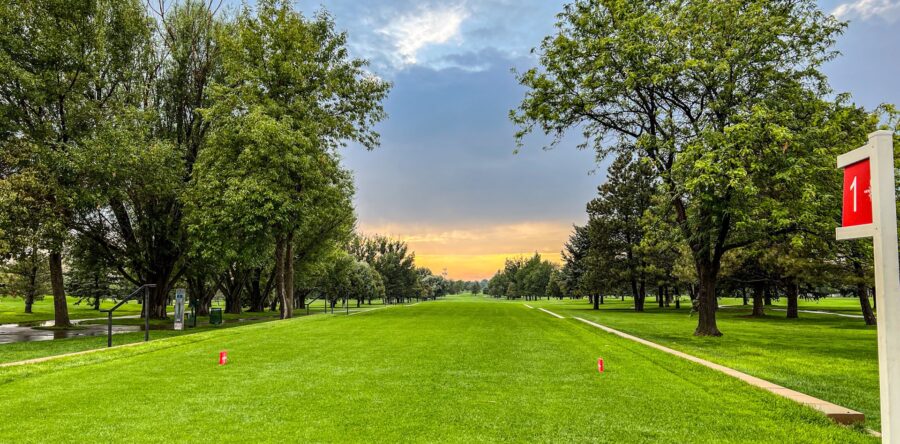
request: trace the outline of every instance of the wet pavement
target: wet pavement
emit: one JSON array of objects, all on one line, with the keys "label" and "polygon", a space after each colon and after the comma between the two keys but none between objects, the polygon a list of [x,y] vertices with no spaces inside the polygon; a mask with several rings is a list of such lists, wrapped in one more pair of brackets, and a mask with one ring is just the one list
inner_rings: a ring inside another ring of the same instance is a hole
[{"label": "wet pavement", "polygon": [[[65,330],[43,330],[29,325],[15,324],[0,324],[0,344],[23,342],[41,341],[79,337],[96,336],[102,336],[107,334],[107,326],[90,324],[81,326],[77,329]],[[113,334],[142,331],[144,326],[113,325]]]},{"label": "wet pavement", "polygon": [[[24,342],[42,341],[80,337],[101,336],[107,335],[108,328],[107,324],[85,324],[86,321],[108,320],[103,316],[102,318],[79,319],[71,321],[77,328],[66,330],[56,330],[42,329],[56,325],[53,320],[22,323],[0,324],[0,344]],[[136,332],[145,330],[143,325],[118,325],[114,324],[112,328],[113,334]],[[227,324],[253,321],[270,320],[274,318],[255,318],[227,319],[223,321]],[[171,330],[175,327],[172,323],[164,325],[151,325],[149,330]],[[113,321],[123,319],[137,319],[139,315],[115,317]],[[206,325],[206,322],[199,322],[198,326]]]}]

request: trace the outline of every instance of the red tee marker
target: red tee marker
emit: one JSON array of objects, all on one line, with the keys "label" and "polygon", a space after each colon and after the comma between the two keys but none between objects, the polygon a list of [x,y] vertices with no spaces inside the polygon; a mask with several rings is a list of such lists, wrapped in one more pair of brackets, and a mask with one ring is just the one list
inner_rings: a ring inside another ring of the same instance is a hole
[{"label": "red tee marker", "polygon": [[226,365],[228,361],[227,352],[227,351],[222,350],[219,354],[219,365]]},{"label": "red tee marker", "polygon": [[597,364],[599,373],[603,373],[604,371],[604,362],[602,358],[598,358]]}]

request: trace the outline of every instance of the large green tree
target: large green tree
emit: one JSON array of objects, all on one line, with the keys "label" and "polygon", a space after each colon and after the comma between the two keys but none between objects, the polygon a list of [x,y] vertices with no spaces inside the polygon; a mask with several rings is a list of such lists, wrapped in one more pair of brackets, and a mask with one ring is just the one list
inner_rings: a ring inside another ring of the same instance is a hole
[{"label": "large green tree", "polygon": [[[329,210],[348,207],[352,189],[348,174],[341,168],[336,150],[347,141],[355,141],[370,149],[378,145],[378,136],[372,126],[385,116],[380,104],[390,86],[365,72],[366,62],[348,57],[345,34],[336,32],[332,18],[324,13],[311,18],[304,17],[285,1],[263,0],[253,8],[245,6],[235,21],[220,34],[223,68],[222,80],[214,85],[211,92],[212,103],[202,114],[211,124],[209,147],[200,152],[192,193],[196,220],[202,231],[218,225],[220,233],[239,232],[241,248],[229,247],[245,258],[247,249],[258,250],[274,244],[274,289],[280,301],[282,317],[292,317],[294,299],[295,247],[299,237],[321,235],[321,228],[347,227],[351,217],[326,220]],[[226,237],[220,236],[214,240],[220,247],[229,243]]]},{"label": "large green tree", "polygon": [[137,0],[11,0],[0,4],[0,115],[4,120],[1,142],[14,168],[5,178],[14,205],[26,205],[32,221],[37,221],[41,248],[47,249],[57,327],[69,325],[63,278],[63,246],[77,212],[84,206],[92,204],[82,192],[85,188],[72,157],[74,152],[83,148],[100,123],[111,115],[111,107],[131,75],[136,50],[149,28],[141,2]]},{"label": "large green tree", "polygon": [[[520,138],[537,128],[558,138],[574,127],[582,128],[587,142],[601,157],[613,152],[633,153],[648,159],[674,214],[676,226],[690,249],[699,281],[699,317],[695,335],[722,335],[716,323],[716,286],[723,256],[730,250],[794,229],[795,199],[808,197],[815,192],[804,180],[832,167],[833,160],[807,140],[808,131],[826,118],[820,100],[829,90],[819,67],[836,54],[830,49],[845,25],[819,10],[813,0],[638,1],[626,0],[578,0],[566,6],[559,19],[557,34],[545,39],[540,49],[541,68],[527,71],[518,78],[529,90],[518,111],[511,112],[512,119],[521,126]],[[767,192],[784,188],[796,190],[791,199],[783,199],[785,194]]]},{"label": "large green tree", "polygon": [[91,181],[103,204],[82,215],[77,226],[79,233],[94,240],[128,281],[135,285],[154,284],[147,311],[151,318],[165,318],[169,292],[175,284],[185,276],[195,277],[206,265],[188,271],[187,253],[191,247],[185,217],[185,194],[193,177],[196,160],[206,144],[210,125],[199,111],[210,103],[209,87],[221,70],[216,33],[222,24],[213,5],[202,0],[180,0],[172,3],[160,2],[161,10],[141,9],[134,14],[148,22],[152,32],[148,35],[136,34],[131,38],[142,44],[133,68],[137,73],[127,85],[118,113],[107,120],[84,160],[82,170]]}]

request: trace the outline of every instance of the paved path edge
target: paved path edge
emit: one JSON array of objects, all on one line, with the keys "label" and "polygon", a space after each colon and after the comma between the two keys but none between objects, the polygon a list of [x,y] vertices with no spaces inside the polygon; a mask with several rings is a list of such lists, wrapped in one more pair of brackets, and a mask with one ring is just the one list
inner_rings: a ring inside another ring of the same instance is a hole
[{"label": "paved path edge", "polygon": [[682,358],[726,374],[754,386],[807,406],[819,411],[835,422],[846,425],[864,422],[865,418],[864,414],[793,390],[730,368],[655,343],[593,322],[579,317],[573,317],[577,320],[607,332]]}]

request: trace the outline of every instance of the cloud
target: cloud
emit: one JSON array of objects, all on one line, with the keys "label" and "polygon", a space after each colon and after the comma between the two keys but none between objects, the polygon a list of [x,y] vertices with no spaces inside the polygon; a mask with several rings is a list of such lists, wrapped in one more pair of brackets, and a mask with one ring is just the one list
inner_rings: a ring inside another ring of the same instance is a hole
[{"label": "cloud", "polygon": [[[416,254],[416,266],[429,268],[434,274],[440,274],[446,269],[448,277],[452,279],[473,280],[489,279],[504,266],[506,260],[520,255],[494,254],[470,255],[451,254],[447,255],[436,254],[432,255]],[[542,259],[558,264],[562,262],[561,254],[557,252],[540,252]],[[534,252],[521,255],[529,258]]]},{"label": "cloud", "polygon": [[443,44],[455,39],[461,39],[461,25],[469,15],[461,5],[431,9],[421,7],[416,11],[402,15],[391,21],[383,27],[377,30],[378,33],[390,38],[398,54],[398,62],[403,65],[409,65],[418,63],[419,52],[430,45]]},{"label": "cloud", "polygon": [[900,20],[900,1],[894,0],[857,0],[851,2],[843,3],[838,6],[832,11],[832,15],[842,20],[857,19],[865,21],[874,18],[880,18],[889,22],[893,23]]}]

